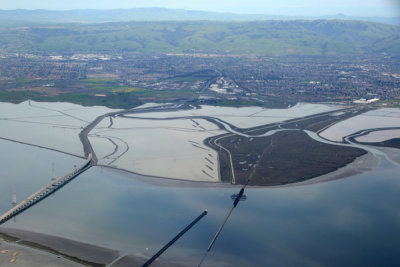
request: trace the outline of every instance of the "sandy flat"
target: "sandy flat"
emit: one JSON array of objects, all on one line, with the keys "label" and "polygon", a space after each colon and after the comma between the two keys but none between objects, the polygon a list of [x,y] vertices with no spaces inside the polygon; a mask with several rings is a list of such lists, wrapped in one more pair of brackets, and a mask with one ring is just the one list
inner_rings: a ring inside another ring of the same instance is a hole
[{"label": "sandy flat", "polygon": [[9,242],[2,240],[0,243],[0,266],[5,267],[19,267],[23,266],[36,267],[57,266],[62,267],[66,267],[85,266],[83,265],[69,260],[51,253],[20,245],[13,242]]},{"label": "sandy flat", "polygon": [[[141,266],[145,263],[147,259],[133,256],[125,256],[113,264],[112,267],[124,267]],[[150,265],[153,267],[174,267],[187,266],[163,261],[156,260]]]},{"label": "sandy flat", "polygon": [[[142,266],[148,259],[144,257],[130,255],[126,255],[119,257],[119,252],[117,251],[97,246],[78,242],[68,239],[16,229],[0,227],[0,265],[6,267],[10,266],[17,267],[23,266],[36,267],[53,267],[55,266],[66,267],[108,265],[115,267],[129,266]],[[151,265],[156,267],[161,266],[171,267],[186,266],[179,264],[158,259]],[[2,238],[1,234],[6,234],[9,241]],[[33,244],[26,244],[31,241]],[[87,262],[78,262],[81,260]]]},{"label": "sandy flat", "polygon": [[37,233],[16,229],[0,227],[0,232],[20,239],[19,244],[27,241],[39,244],[42,246],[48,247],[61,253],[87,261],[92,262],[103,264],[106,264],[111,262],[119,256],[119,252],[114,250],[109,249],[97,246],[79,242],[68,239]]},{"label": "sandy flat", "polygon": [[400,149],[387,147],[374,147],[377,149],[381,151],[387,155],[391,160],[399,164],[400,164]]}]

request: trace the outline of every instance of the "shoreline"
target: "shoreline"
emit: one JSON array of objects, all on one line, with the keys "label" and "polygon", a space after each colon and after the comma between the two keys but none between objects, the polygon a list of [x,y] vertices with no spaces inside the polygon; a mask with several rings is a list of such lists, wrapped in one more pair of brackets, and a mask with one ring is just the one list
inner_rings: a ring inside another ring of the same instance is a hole
[{"label": "shoreline", "polygon": [[[18,257],[22,257],[21,261],[25,262],[23,258],[29,256],[29,266],[38,267],[44,266],[42,262],[56,261],[58,266],[91,266],[95,267],[108,266],[118,267],[131,266],[142,266],[148,259],[141,256],[133,255],[121,255],[120,251],[115,250],[87,243],[76,241],[66,238],[50,235],[12,228],[0,227],[0,251],[18,251],[19,256],[15,257],[18,262]],[[158,260],[151,265],[154,266],[172,266],[170,267],[185,266],[179,264]],[[0,254],[0,265],[2,266],[2,254]]]},{"label": "shoreline", "polygon": [[[308,185],[336,180],[346,178],[373,170],[380,165],[379,159],[369,152],[359,157],[358,157],[352,162],[331,172],[301,181],[292,183],[272,185],[268,186],[252,185],[247,186],[248,189],[255,188],[253,189],[270,188],[277,188],[299,186]],[[244,185],[238,184],[233,184],[225,182],[207,182],[178,179],[160,177],[140,174],[118,168],[101,165],[97,167],[103,167],[105,171],[119,175],[122,177],[139,181],[146,184],[158,186],[188,188],[192,187],[199,188],[207,188],[211,187],[216,188],[239,188]]]},{"label": "shoreline", "polygon": [[[45,252],[50,260],[62,260],[65,262],[59,265],[62,266],[141,266],[147,259],[139,255],[121,255],[119,251],[90,244],[76,241],[65,238],[6,227],[0,227],[0,250],[4,249],[2,245],[5,241],[7,246],[16,247],[20,246],[31,249],[31,256],[34,264],[29,266],[42,266],[35,259]],[[248,186],[248,189],[279,188],[285,188],[297,186],[304,186],[346,178],[373,170],[380,165],[380,159],[376,157],[373,153],[369,152],[351,163],[332,172],[313,178],[304,181],[282,185],[266,186]],[[125,170],[103,166],[107,172],[115,173],[122,177],[137,180],[143,183],[159,186],[186,187],[202,187],[207,188],[211,187],[228,188],[237,188],[242,186],[228,183],[218,183],[202,182],[174,179],[167,179],[136,174]],[[153,264],[155,266],[185,266],[167,262],[158,261]],[[389,149],[391,152],[395,149]],[[68,262],[73,264],[68,265]]]},{"label": "shoreline", "polygon": [[[50,260],[56,260],[60,258],[76,265],[67,265],[70,266],[140,266],[147,260],[140,255],[124,255],[119,251],[95,245],[56,236],[38,233],[6,227],[0,227],[0,250],[3,249],[3,242],[8,246],[20,247],[30,248],[33,252],[32,260],[35,266],[41,266],[34,260],[44,252],[49,254]],[[308,178],[302,181],[265,186],[259,185],[249,185],[247,189],[261,189],[288,188],[298,186],[305,186],[352,177],[359,174],[368,172],[380,166],[380,159],[370,152],[361,156],[357,157],[351,162],[328,173]],[[95,164],[99,167],[102,168],[107,172],[116,174],[122,178],[132,179],[148,185],[153,185],[163,187],[192,188],[238,188],[244,186],[241,184],[233,184],[229,182],[223,182],[195,181],[176,178],[160,177],[141,174],[115,167]],[[389,158],[396,158],[396,162],[400,162],[400,154],[395,152],[399,151],[388,148],[379,148],[383,153],[387,154]],[[159,261],[152,264],[155,266],[178,266],[177,264]],[[46,149],[45,147],[36,146],[39,148]],[[0,266],[2,262],[0,257]]]},{"label": "shoreline", "polygon": [[38,233],[12,228],[0,227],[0,237],[8,242],[32,248],[36,250],[43,251],[62,257],[70,261],[86,266],[105,266],[120,256],[118,251],[105,248],[60,237]]},{"label": "shoreline", "polygon": [[39,250],[29,246],[16,243],[12,241],[3,240],[0,234],[0,265],[5,267],[20,266],[40,267],[47,266],[71,267],[87,266],[65,258],[59,255],[48,252],[43,250]]},{"label": "shoreline", "polygon": [[332,172],[321,175],[307,180],[285,185],[275,186],[276,187],[288,187],[309,185],[326,182],[347,178],[360,174],[371,171],[379,166],[380,162],[379,159],[375,157],[372,153],[368,152],[368,153],[357,158],[351,163],[336,170]]},{"label": "shoreline", "polygon": [[[61,237],[12,228],[0,227],[0,250],[14,248],[9,251],[20,251],[20,256],[16,257],[22,263],[24,256],[29,255],[33,267],[39,267],[41,261],[57,261],[57,266],[111,266],[116,267],[123,266],[142,266],[147,259],[139,255],[122,255],[120,251],[91,244],[77,241]],[[379,159],[375,157],[371,152],[358,158],[352,163],[333,172],[304,181],[285,185],[267,186],[249,186],[249,189],[276,188],[285,188],[297,186],[303,186],[345,178],[369,171],[379,166]],[[117,173],[123,177],[139,180],[145,183],[155,184],[159,186],[198,187],[211,187],[236,188],[241,185],[217,183],[206,183],[189,181],[171,180],[152,177],[145,177],[127,172],[123,170],[111,168],[107,168],[107,171]],[[185,266],[180,264],[170,262],[156,261],[152,266]],[[0,253],[0,264],[2,259]],[[18,257],[22,257],[21,261]]]}]

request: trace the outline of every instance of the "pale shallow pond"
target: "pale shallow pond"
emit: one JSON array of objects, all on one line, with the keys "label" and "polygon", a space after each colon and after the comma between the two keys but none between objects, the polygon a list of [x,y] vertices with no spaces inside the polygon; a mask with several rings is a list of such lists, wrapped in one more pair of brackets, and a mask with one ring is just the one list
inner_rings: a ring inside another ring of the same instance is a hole
[{"label": "pale shallow pond", "polygon": [[[105,128],[105,125],[109,124],[109,118],[104,119],[96,129],[92,131],[90,139],[97,154],[99,150],[99,155],[110,155],[109,157],[97,157],[100,159],[99,163],[146,175],[198,181],[210,181],[214,182],[219,181],[218,154],[213,150],[203,144],[203,141],[208,137],[224,133],[224,131],[219,130],[217,126],[203,119],[196,119],[158,120],[156,121],[150,120],[123,118],[118,117],[113,119],[113,123],[112,128]],[[117,148],[117,150],[114,154],[110,154]]]},{"label": "pale shallow pond", "polygon": [[[400,200],[400,168],[383,157],[379,157],[380,165],[371,171],[335,181],[299,186],[275,188],[247,188],[245,193],[249,199],[239,203],[207,258],[203,266],[308,266],[312,265],[333,266],[400,266],[400,220],[398,204]],[[119,250],[123,253],[150,257],[204,210],[208,208],[209,214],[163,255],[163,259],[189,266],[197,266],[209,243],[232,204],[231,195],[238,192],[240,188],[212,183],[185,182],[158,178],[152,178],[102,167],[92,167],[53,195],[9,221],[4,226],[58,236]],[[49,182],[53,175],[58,176],[68,172],[76,165],[82,163],[83,159],[48,150],[7,141],[0,139],[0,214],[10,209],[14,189],[20,201]],[[203,149],[192,146],[190,140],[200,143],[207,135],[218,131],[214,125],[200,119],[194,119],[199,125],[188,119],[163,121],[155,127],[149,120],[124,119],[117,118],[113,129],[108,128],[110,121],[105,119],[94,131],[103,134],[110,130],[110,135],[132,143],[132,152],[137,151],[148,157],[148,164],[157,152],[152,147],[161,147],[161,152],[171,149],[171,144],[178,142],[181,151],[174,152],[176,157],[203,156]],[[112,147],[103,139],[101,155],[105,156]],[[43,116],[51,111],[41,110],[34,117]],[[175,135],[180,136],[183,141],[174,140]],[[202,137],[195,140],[194,134]]]},{"label": "pale shallow pond", "polygon": [[375,131],[365,135],[355,138],[356,141],[361,142],[368,142],[366,143],[373,142],[381,142],[392,139],[396,138],[400,138],[400,130],[384,130],[380,131]]},{"label": "pale shallow pond", "polygon": [[[246,188],[247,201],[239,203],[207,258],[203,266],[307,266],[315,264],[329,266],[398,266],[400,249],[400,218],[398,210],[400,199],[400,180],[398,176],[400,169],[382,161],[381,166],[371,172],[331,182],[304,186],[280,188]],[[45,200],[3,225],[63,237],[116,249],[129,254],[151,256],[206,208],[210,213],[163,255],[163,259],[194,267],[198,264],[214,234],[232,204],[230,195],[238,192],[240,188],[199,186],[195,183],[165,183],[165,179],[160,180],[93,167]],[[57,174],[66,171],[74,164],[79,164],[82,160],[55,152],[8,142],[0,141],[0,150],[10,152],[6,155],[1,153],[0,164],[2,171],[0,183],[0,211],[4,213],[10,206],[12,185],[16,186],[19,200],[49,180],[51,176],[51,162],[55,162]],[[25,162],[25,168],[20,168],[19,161]]]},{"label": "pale shallow pond", "polygon": [[[199,181],[219,181],[218,156],[215,151],[204,145],[204,140],[209,137],[225,133],[214,124],[203,119],[148,120],[116,117],[112,121],[106,116],[90,134],[89,138],[101,164],[123,169],[133,172],[152,176]],[[79,136],[80,131],[98,116],[115,111],[104,107],[84,107],[79,105],[67,103],[46,103],[27,101],[19,104],[0,103],[0,137],[68,153],[73,155],[84,156],[83,149]],[[160,116],[164,118],[192,116],[209,116],[225,120],[239,127],[248,127],[268,123],[283,121],[294,118],[339,109],[339,106],[300,103],[288,109],[267,109],[256,107],[235,108],[206,106],[196,109],[171,112],[154,112],[131,115],[146,117]],[[150,103],[137,108],[159,107],[159,104]]]},{"label": "pale shallow pond", "polygon": [[334,141],[342,141],[343,137],[347,136],[362,130],[367,129],[379,128],[394,127],[400,127],[400,109],[392,108],[382,108],[384,109],[373,110],[357,116],[348,119],[335,124],[320,133],[320,136],[329,140]]},{"label": "pale shallow pond", "polygon": [[278,122],[325,112],[336,110],[343,107],[336,105],[334,105],[300,103],[287,109],[267,109],[259,107],[242,107],[238,108],[230,107],[201,106],[201,108],[189,110],[183,110],[178,112],[160,112],[137,114],[134,116],[139,116],[145,118],[164,118],[180,116],[208,116],[218,118],[236,126],[240,128],[248,128],[266,124]]},{"label": "pale shallow pond", "polygon": [[105,113],[113,111],[104,107],[84,107],[79,105],[67,103],[50,103],[42,102],[26,101],[20,104],[0,103],[0,137],[57,150],[80,156],[84,156],[82,144],[79,138],[79,134],[82,128],[97,117]]}]

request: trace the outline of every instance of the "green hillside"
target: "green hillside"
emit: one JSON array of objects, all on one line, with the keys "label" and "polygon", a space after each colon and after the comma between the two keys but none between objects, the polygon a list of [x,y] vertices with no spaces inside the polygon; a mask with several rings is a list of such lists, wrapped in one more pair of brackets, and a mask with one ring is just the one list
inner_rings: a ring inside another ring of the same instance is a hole
[{"label": "green hillside", "polygon": [[308,55],[341,54],[345,53],[352,54],[376,52],[385,52],[395,54],[400,54],[400,27],[383,24],[368,22],[337,20],[327,20],[301,21],[268,21],[246,22],[213,22],[209,21],[187,22],[129,22],[94,24],[65,24],[30,26],[10,26],[0,28],[0,48],[9,51],[56,51],[60,52],[87,51],[129,51],[149,53],[189,53],[194,52],[281,55]]}]

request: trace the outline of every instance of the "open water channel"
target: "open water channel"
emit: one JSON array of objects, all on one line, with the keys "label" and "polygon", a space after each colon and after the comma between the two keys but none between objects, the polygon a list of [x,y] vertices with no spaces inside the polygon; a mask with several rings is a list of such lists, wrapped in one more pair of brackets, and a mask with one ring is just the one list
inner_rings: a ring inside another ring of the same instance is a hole
[{"label": "open water channel", "polygon": [[[246,188],[247,200],[238,204],[203,266],[309,266],[314,265],[337,266],[400,266],[400,168],[382,158],[379,166],[372,171],[343,179],[322,183],[299,186],[268,188]],[[92,167],[53,195],[4,224],[4,227],[17,228],[71,239],[119,250],[123,253],[150,257],[184,227],[206,208],[210,213],[163,255],[163,259],[195,267],[201,259],[210,241],[232,204],[231,195],[239,191],[239,187],[226,186],[204,183],[168,181],[161,179],[145,177],[103,167]],[[70,155],[12,142],[0,140],[0,213],[6,212],[11,207],[12,195],[15,189],[19,202],[51,180],[53,163],[56,176],[66,173],[85,160]]]}]

